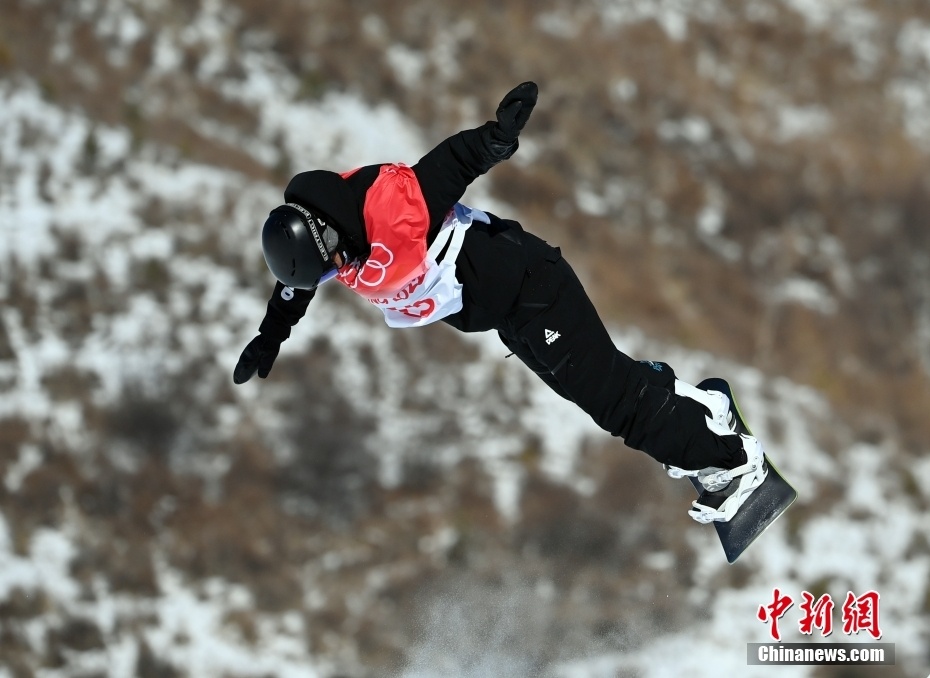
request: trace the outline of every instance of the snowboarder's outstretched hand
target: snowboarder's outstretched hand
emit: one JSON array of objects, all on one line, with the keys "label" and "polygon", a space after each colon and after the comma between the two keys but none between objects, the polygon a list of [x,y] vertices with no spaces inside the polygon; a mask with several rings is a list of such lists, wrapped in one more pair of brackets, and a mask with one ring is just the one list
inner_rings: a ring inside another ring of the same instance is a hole
[{"label": "snowboarder's outstretched hand", "polygon": [[518,136],[528,121],[538,97],[538,88],[535,82],[524,82],[507,93],[498,106],[496,113],[496,122],[492,121],[481,127],[481,134],[486,151],[485,157],[486,165],[485,172],[496,164],[511,157],[519,147]]},{"label": "snowboarder's outstretched hand", "polygon": [[233,380],[235,384],[247,383],[257,371],[259,377],[263,379],[267,377],[279,352],[281,343],[264,334],[258,334],[244,349],[234,370]]},{"label": "snowboarder's outstretched hand", "polygon": [[529,81],[517,86],[507,93],[500,103],[496,111],[497,125],[495,135],[499,141],[512,143],[516,141],[520,133],[526,124],[536,103],[538,96],[538,87],[535,82]]}]

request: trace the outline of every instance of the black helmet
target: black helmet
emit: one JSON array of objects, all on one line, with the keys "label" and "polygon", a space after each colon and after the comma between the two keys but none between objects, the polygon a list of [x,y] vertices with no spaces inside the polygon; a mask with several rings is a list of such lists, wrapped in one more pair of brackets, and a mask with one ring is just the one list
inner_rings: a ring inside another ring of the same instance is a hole
[{"label": "black helmet", "polygon": [[264,225],[262,233],[262,248],[267,265],[277,280],[290,287],[304,289],[314,289],[324,275],[337,269],[332,255],[339,250],[340,234],[320,216],[295,203],[289,203],[273,209]]}]

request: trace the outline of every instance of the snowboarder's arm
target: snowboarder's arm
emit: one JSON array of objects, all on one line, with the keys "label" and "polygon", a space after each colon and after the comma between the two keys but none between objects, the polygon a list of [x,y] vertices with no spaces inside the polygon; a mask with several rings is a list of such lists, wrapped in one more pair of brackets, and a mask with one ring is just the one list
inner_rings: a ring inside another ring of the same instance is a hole
[{"label": "snowboarder's arm", "polygon": [[280,282],[276,282],[276,286],[267,306],[266,314],[259,328],[259,333],[244,349],[234,370],[233,377],[234,383],[241,384],[249,380],[257,373],[260,378],[267,377],[278,354],[281,343],[289,337],[291,328],[305,315],[308,304],[315,294],[315,290],[294,289],[287,287]]},{"label": "snowboarder's arm", "polygon": [[520,85],[509,92],[500,103],[496,113],[497,120],[488,122],[480,127],[460,132],[444,140],[416,163],[413,167],[428,207],[431,226],[437,227],[473,181],[498,163],[511,157],[518,147],[518,136],[529,118],[536,101],[538,90],[535,83],[528,82]]},{"label": "snowboarder's arm", "polygon": [[289,337],[291,328],[305,315],[308,306],[315,294],[316,290],[291,289],[277,280],[274,291],[267,305],[266,314],[259,328],[259,332],[281,343]]},{"label": "snowboarder's arm", "polygon": [[[490,122],[478,128],[462,131],[444,140],[416,163],[412,168],[416,175],[428,209],[431,225],[436,226],[441,223],[449,211],[462,196],[469,185],[496,164],[512,155],[512,149],[492,149],[489,144],[489,128],[497,123]],[[496,155],[495,150],[504,151]]]}]

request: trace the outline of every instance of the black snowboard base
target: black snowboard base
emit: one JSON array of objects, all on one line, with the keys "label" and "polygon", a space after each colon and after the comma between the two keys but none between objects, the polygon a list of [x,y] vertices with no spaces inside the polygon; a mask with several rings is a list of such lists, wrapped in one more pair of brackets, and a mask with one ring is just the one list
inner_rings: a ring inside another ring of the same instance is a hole
[{"label": "black snowboard base", "polygon": [[[734,563],[739,557],[797,498],[797,492],[784,478],[766,455],[765,461],[768,466],[768,473],[761,486],[752,493],[730,521],[713,523],[729,563]],[[737,433],[752,435],[741,414],[728,382],[719,378],[709,378],[698,384],[697,388],[707,391],[718,391],[726,395],[730,400],[730,407],[735,419]],[[699,495],[704,490],[697,478],[691,476],[691,481]]]}]

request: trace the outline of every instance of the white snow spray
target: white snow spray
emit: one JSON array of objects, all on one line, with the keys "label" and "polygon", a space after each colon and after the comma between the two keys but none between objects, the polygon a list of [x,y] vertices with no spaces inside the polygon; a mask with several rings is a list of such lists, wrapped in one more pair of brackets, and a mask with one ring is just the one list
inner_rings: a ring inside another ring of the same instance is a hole
[{"label": "white snow spray", "polygon": [[550,615],[544,602],[529,588],[474,586],[461,583],[454,591],[440,593],[427,604],[421,623],[422,630],[417,642],[410,651],[408,665],[396,678],[521,678],[544,675],[546,666],[552,658],[549,654],[552,644],[547,641],[547,630],[550,634]]}]

